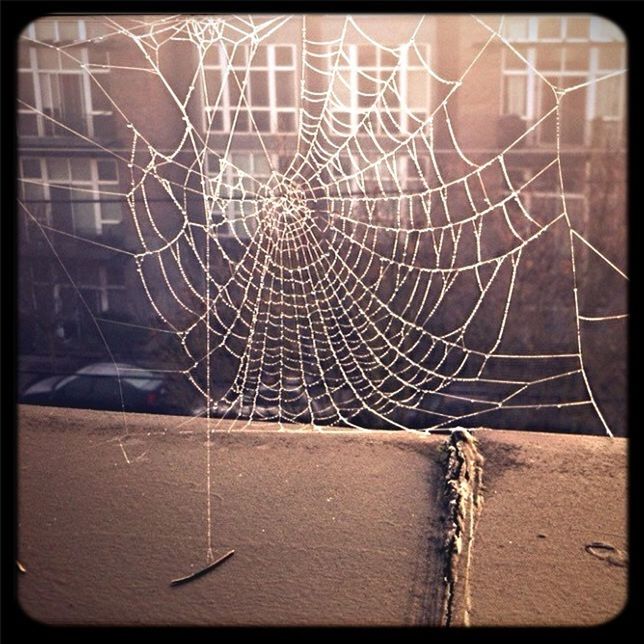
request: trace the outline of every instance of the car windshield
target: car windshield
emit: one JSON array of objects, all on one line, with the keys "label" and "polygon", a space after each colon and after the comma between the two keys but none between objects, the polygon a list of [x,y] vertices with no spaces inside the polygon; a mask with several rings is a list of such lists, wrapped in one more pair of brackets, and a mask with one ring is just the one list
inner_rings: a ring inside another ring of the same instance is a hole
[{"label": "car windshield", "polygon": [[142,391],[152,391],[159,387],[163,380],[148,370],[138,368],[130,364],[98,363],[84,367],[75,374],[67,377],[61,380],[56,387],[57,390],[61,389],[79,377],[115,378],[120,380],[125,383]]}]

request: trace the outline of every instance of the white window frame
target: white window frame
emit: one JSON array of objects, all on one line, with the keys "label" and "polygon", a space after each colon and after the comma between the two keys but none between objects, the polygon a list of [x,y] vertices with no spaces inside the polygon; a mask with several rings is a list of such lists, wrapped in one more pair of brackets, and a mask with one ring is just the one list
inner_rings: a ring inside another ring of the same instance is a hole
[{"label": "white window frame", "polygon": [[37,277],[32,266],[30,270],[32,289],[32,300],[35,312],[39,310],[34,287],[44,288],[50,291],[55,315],[62,315],[62,292],[66,289],[70,289],[75,293],[77,288],[80,291],[93,291],[96,297],[93,303],[97,303],[99,307],[94,307],[88,302],[93,314],[104,313],[110,309],[110,297],[126,290],[125,283],[118,284],[109,282],[107,266],[100,264],[95,268],[97,269],[98,283],[83,281],[87,275],[87,271],[80,271],[78,276],[73,285],[69,283],[60,281],[60,275],[55,271],[50,274],[50,279],[44,280]]},{"label": "white window frame", "polygon": [[[71,157],[33,157],[27,155],[20,159],[21,183],[35,183],[43,186],[43,198],[50,203],[45,202],[45,221],[46,225],[56,228],[53,218],[51,188],[59,187],[74,190],[81,190],[87,192],[88,198],[93,200],[95,235],[99,236],[103,235],[105,226],[111,227],[122,223],[122,216],[116,219],[105,216],[102,209],[101,196],[104,191],[117,193],[119,186],[118,164],[114,160],[98,158],[84,159],[89,163],[90,173],[90,179],[76,179],[72,176]],[[70,180],[54,180],[49,177],[47,165],[47,160],[52,158],[60,159],[67,162]],[[109,161],[115,164],[116,179],[100,179],[98,172],[98,162]],[[23,165],[24,161],[33,161],[39,164],[41,176],[39,181],[32,178],[24,178],[23,173]],[[73,234],[77,234],[72,204],[72,219]],[[114,198],[118,198],[115,193]],[[28,209],[29,204],[25,204]]]},{"label": "white window frame", "polygon": [[[278,167],[279,155],[273,154],[267,158],[263,151],[252,150],[254,151],[235,151],[234,155],[245,155],[248,159],[249,172],[239,171],[232,161],[221,161],[214,155],[208,156],[206,171],[213,201],[217,201],[218,197],[215,194],[220,172],[222,173],[222,181],[229,189],[227,194],[222,194],[219,198],[229,201],[224,207],[213,211],[214,215],[222,218],[226,224],[217,228],[217,237],[222,238],[233,238],[243,242],[251,238],[257,228],[246,230],[250,227],[247,221],[252,216],[248,215],[240,219],[236,216],[235,209],[238,202],[252,203],[251,199],[245,199],[238,198],[231,188],[237,181],[245,176],[251,178],[252,187],[245,189],[255,192],[262,185],[268,182],[274,170]],[[268,174],[261,174],[255,169],[258,162],[257,158],[267,160],[270,167]],[[224,165],[223,170],[219,170],[222,162]]]},{"label": "white window frame", "polygon": [[57,282],[53,284],[54,311],[59,316],[62,312],[62,290],[71,288],[74,292],[91,291],[97,296],[98,310],[94,309],[89,302],[86,302],[92,312],[92,315],[104,313],[110,309],[110,294],[121,293],[125,291],[125,284],[111,284],[108,279],[107,274],[107,266],[100,264],[96,267],[98,272],[98,283],[82,281],[84,273],[80,272],[79,279],[73,285],[71,284]]},{"label": "white window frame", "polygon": [[[338,129],[333,118],[340,114],[349,114],[351,131],[356,131],[365,114],[371,110],[372,106],[359,106],[359,70],[366,72],[368,75],[380,79],[376,82],[379,92],[383,87],[381,78],[384,74],[390,84],[397,83],[400,102],[399,107],[389,109],[390,115],[397,115],[397,124],[402,134],[421,128],[421,124],[416,124],[409,114],[415,112],[424,112],[425,120],[429,117],[431,109],[433,79],[428,67],[431,54],[431,46],[427,44],[414,44],[419,53],[414,52],[413,58],[416,62],[420,53],[425,64],[418,62],[409,64],[409,53],[410,45],[400,47],[399,63],[382,65],[383,48],[364,43],[344,45],[344,51],[346,58],[341,54],[336,68],[336,57],[330,48],[327,60],[327,69],[331,83],[335,82],[334,67],[338,75],[346,75],[349,79],[348,90],[350,105],[332,105],[330,122],[332,130],[337,134],[346,134]],[[427,73],[426,108],[410,107],[408,99],[408,80],[410,72],[422,72]],[[359,65],[359,50],[361,46],[373,47],[376,53],[376,61],[374,65],[363,66]],[[377,133],[382,134],[383,126],[378,120]]]},{"label": "white window frame", "polygon": [[[298,86],[296,46],[288,43],[274,43],[260,46],[266,49],[266,65],[260,65],[254,62],[256,54],[249,60],[251,49],[249,45],[238,45],[235,51],[235,57],[242,51],[244,63],[240,64],[229,61],[230,52],[222,45],[216,47],[218,64],[203,64],[204,74],[213,73],[218,74],[224,85],[219,105],[208,105],[206,93],[202,87],[203,121],[203,131],[214,133],[231,133],[236,111],[248,113],[248,129],[243,130],[235,129],[236,134],[279,134],[283,135],[294,134],[298,127]],[[263,72],[267,75],[269,104],[265,106],[255,106],[251,100],[251,72]],[[293,80],[292,92],[294,104],[287,106],[277,106],[276,72],[291,72]],[[269,131],[255,129],[252,118],[252,111],[269,113]],[[239,104],[239,109],[231,103],[229,86],[239,83],[238,90],[245,86],[245,96]],[[291,53],[291,64],[283,65],[276,64],[276,51],[277,47],[290,49]],[[294,126],[292,130],[282,131],[278,130],[278,120],[281,113],[292,115]],[[214,122],[210,115],[213,112],[222,112],[222,127],[218,129],[208,124]]]},{"label": "white window frame", "polygon": [[[516,55],[506,47],[502,52],[502,80],[499,107],[499,116],[505,116],[506,83],[505,79],[509,77],[523,77],[526,84],[526,102],[524,113],[518,115],[529,127],[542,116],[539,112],[543,91],[551,91],[539,77],[536,70],[537,50],[540,45],[550,43],[564,43],[566,31],[566,17],[561,17],[564,22],[562,29],[563,39],[536,39],[538,17],[530,17],[530,37],[526,39],[514,39],[510,42],[529,43],[525,55],[528,65],[519,69],[508,67],[509,59],[516,59]],[[599,46],[593,46],[590,36],[586,39],[569,39],[565,42],[581,43],[589,45],[588,66],[584,69],[571,69],[566,66],[564,48],[561,48],[559,69],[546,70],[539,68],[539,73],[548,78],[557,77],[560,81],[565,77],[582,77],[588,84],[586,91],[585,117],[583,143],[579,144],[561,144],[572,146],[590,144],[592,136],[592,126],[596,113],[596,104],[597,80],[611,73],[625,68],[625,47],[621,52],[621,67],[617,69],[603,69],[599,67]],[[624,121],[625,109],[625,77],[620,75],[620,85],[618,115],[602,116],[602,121],[619,123]],[[538,135],[534,132],[530,137],[531,142],[551,147],[552,142],[542,142],[537,139]],[[592,16],[589,32],[592,28]],[[615,38],[612,42],[620,42]]]},{"label": "white window frame", "polygon": [[[527,16],[520,14],[508,14],[504,15],[504,20],[520,18],[526,19],[528,25],[527,36],[523,38],[512,37],[506,33],[505,26],[501,30],[501,35],[509,42],[521,43],[540,42],[558,43],[569,42],[573,43],[592,42],[619,42],[625,40],[621,30],[617,36],[615,28],[619,31],[619,27],[607,19],[600,16],[588,14],[580,14],[562,15],[554,13],[540,16]],[[559,37],[544,38],[539,36],[539,18],[559,18],[561,22]],[[588,35],[584,37],[574,37],[568,36],[568,19],[587,18],[589,22]],[[608,34],[604,28],[606,24],[611,25]]]},{"label": "white window frame", "polygon": [[73,20],[69,18],[62,18],[56,19],[48,18],[44,18],[33,22],[26,28],[26,33],[30,39],[38,40],[36,30],[37,22],[45,22],[45,21],[53,26],[54,38],[46,42],[61,42],[62,40],[60,33],[60,22],[74,23],[78,30],[76,40],[85,40],[87,36],[86,20]]},{"label": "white window frame", "polygon": [[[63,121],[60,125],[63,132],[54,134],[50,131],[55,124],[44,113],[44,102],[43,83],[58,82],[59,76],[68,75],[78,76],[83,100],[83,118],[85,131],[77,133],[91,138],[95,137],[94,117],[99,116],[113,116],[113,110],[98,110],[93,107],[92,94],[92,83],[99,82],[101,86],[105,86],[105,78],[110,72],[109,67],[97,64],[90,64],[88,46],[77,46],[70,50],[79,61],[78,67],[68,68],[62,66],[60,57],[68,55],[65,51],[59,49],[52,44],[42,43],[36,39],[36,26],[34,22],[26,29],[26,36],[34,42],[19,42],[18,47],[28,47],[29,67],[18,67],[18,73],[31,76],[33,87],[35,105],[31,109],[19,103],[18,114],[36,115],[37,137],[62,137],[77,134],[72,130],[67,130]],[[55,51],[58,57],[59,67],[52,69],[38,68],[38,51],[48,47]],[[77,24],[79,41],[85,41],[87,32],[85,21],[79,20]],[[59,20],[53,21],[55,39],[49,43],[59,42]],[[109,51],[105,53],[109,64]],[[61,89],[59,84],[58,92],[60,95]],[[92,80],[93,76],[97,77],[96,81]]]}]

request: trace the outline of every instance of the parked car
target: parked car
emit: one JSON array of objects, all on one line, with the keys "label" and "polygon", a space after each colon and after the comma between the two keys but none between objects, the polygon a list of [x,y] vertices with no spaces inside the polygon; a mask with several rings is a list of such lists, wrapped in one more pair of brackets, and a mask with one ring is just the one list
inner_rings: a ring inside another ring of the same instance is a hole
[{"label": "parked car", "polygon": [[29,386],[19,397],[20,403],[90,409],[151,413],[176,414],[191,414],[191,410],[183,407],[172,400],[168,380],[162,375],[130,364],[101,362],[88,365],[70,375],[54,376],[43,379]]}]

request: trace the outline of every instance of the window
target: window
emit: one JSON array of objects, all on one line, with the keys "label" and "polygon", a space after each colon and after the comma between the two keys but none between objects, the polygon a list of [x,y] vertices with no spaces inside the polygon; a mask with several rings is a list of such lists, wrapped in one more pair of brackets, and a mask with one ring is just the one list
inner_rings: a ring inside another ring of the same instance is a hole
[{"label": "window", "polygon": [[[95,237],[108,234],[122,222],[121,199],[118,193],[118,179],[116,163],[113,159],[88,159],[84,157],[53,157],[37,158],[26,157],[21,160],[21,198],[28,213],[43,224],[59,230],[83,237]],[[27,226],[27,235],[31,234],[31,226]]]},{"label": "window", "polygon": [[[565,145],[586,145],[596,142],[598,133],[617,139],[621,137],[625,100],[625,78],[619,74],[604,78],[625,68],[625,49],[613,24],[599,17],[577,16],[558,16],[524,17],[507,17],[502,33],[513,45],[515,52],[505,47],[503,54],[501,114],[519,117],[529,127],[555,107],[555,96],[548,82],[560,89],[582,86],[563,96],[560,106],[561,143]],[[533,142],[550,146],[556,142],[556,120],[553,115],[543,121],[531,136]]]},{"label": "window", "polygon": [[258,212],[260,201],[272,172],[279,162],[277,158],[267,159],[264,153],[232,152],[227,162],[211,156],[208,162],[208,171],[213,198],[226,205],[220,210],[216,207],[212,214],[213,222],[216,226],[220,237],[233,237],[239,240],[246,240],[253,236],[258,224]]},{"label": "window", "polygon": [[[429,46],[414,44],[394,50],[363,44],[346,46],[340,56],[331,89],[333,102],[330,117],[333,132],[345,136],[369,116],[371,125],[376,133],[396,135],[401,131],[410,132],[420,128],[429,116],[431,101],[431,88],[429,68]],[[329,61],[329,72],[335,67],[335,56],[330,56]]]},{"label": "window", "polygon": [[205,110],[205,131],[228,132],[292,133],[296,131],[296,80],[295,45],[261,45],[254,49],[246,45],[228,46],[212,46],[207,53],[204,66],[203,91]]},{"label": "window", "polygon": [[27,136],[71,136],[77,133],[92,138],[104,139],[113,137],[113,118],[112,107],[102,87],[107,90],[109,56],[103,46],[93,43],[89,46],[68,44],[75,42],[84,42],[87,31],[85,21],[43,19],[31,24],[19,44],[18,94],[19,98],[19,134]]},{"label": "window", "polygon": [[58,263],[35,258],[30,266],[30,273],[34,310],[46,319],[51,319],[52,315],[60,321],[60,336],[67,339],[79,335],[85,325],[89,333],[95,333],[95,327],[85,305],[79,300],[79,292],[93,316],[99,316],[112,309],[118,309],[125,290],[123,269],[111,263],[99,264],[89,261],[83,261],[81,267],[68,263],[66,267],[73,281],[72,285],[68,276],[60,267]]},{"label": "window", "polygon": [[504,38],[512,42],[532,41],[547,42],[575,41],[582,42],[599,42],[624,41],[624,36],[618,26],[603,17],[580,14],[571,16],[555,15],[532,16],[518,15],[505,15],[501,33]]}]

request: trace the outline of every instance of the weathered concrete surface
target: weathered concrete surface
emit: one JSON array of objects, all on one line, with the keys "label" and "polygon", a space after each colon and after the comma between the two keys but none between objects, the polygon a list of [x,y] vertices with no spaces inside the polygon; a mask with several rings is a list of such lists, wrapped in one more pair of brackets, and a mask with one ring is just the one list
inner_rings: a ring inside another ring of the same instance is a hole
[{"label": "weathered concrete surface", "polygon": [[[444,449],[447,436],[420,437],[398,432],[276,432],[258,423],[253,431],[216,432],[210,449],[214,556],[236,549],[235,555],[216,570],[184,586],[170,587],[168,582],[206,565],[206,464],[205,421],[193,421],[178,428],[181,418],[128,415],[125,428],[121,414],[21,407],[19,431],[19,559],[27,571],[18,578],[18,600],[28,615],[46,623],[87,624],[440,624],[446,567]],[[479,625],[529,625],[598,624],[617,615],[626,601],[626,439],[479,430],[477,447],[483,458],[483,502],[468,550],[460,553],[452,623]]]},{"label": "weathered concrete surface", "polygon": [[170,587],[169,580],[189,574],[206,564],[206,451],[203,421],[194,421],[178,430],[179,418],[129,415],[123,444],[131,464],[127,463],[115,438],[124,434],[121,414],[29,407],[19,409],[19,559],[28,572],[19,575],[18,597],[21,607],[34,619],[55,624],[394,624],[437,623],[442,566],[440,514],[436,480],[440,478],[439,447],[445,437],[425,439],[402,433],[220,432],[214,437],[211,452],[214,556],[235,548],[235,555],[214,571],[184,586]]},{"label": "weathered concrete surface", "polygon": [[528,626],[535,625],[593,625],[607,622],[619,615],[627,600],[627,443],[625,439],[485,430],[477,432],[478,448],[485,458],[483,505],[475,533],[469,579],[471,601],[470,620],[472,625]]}]

